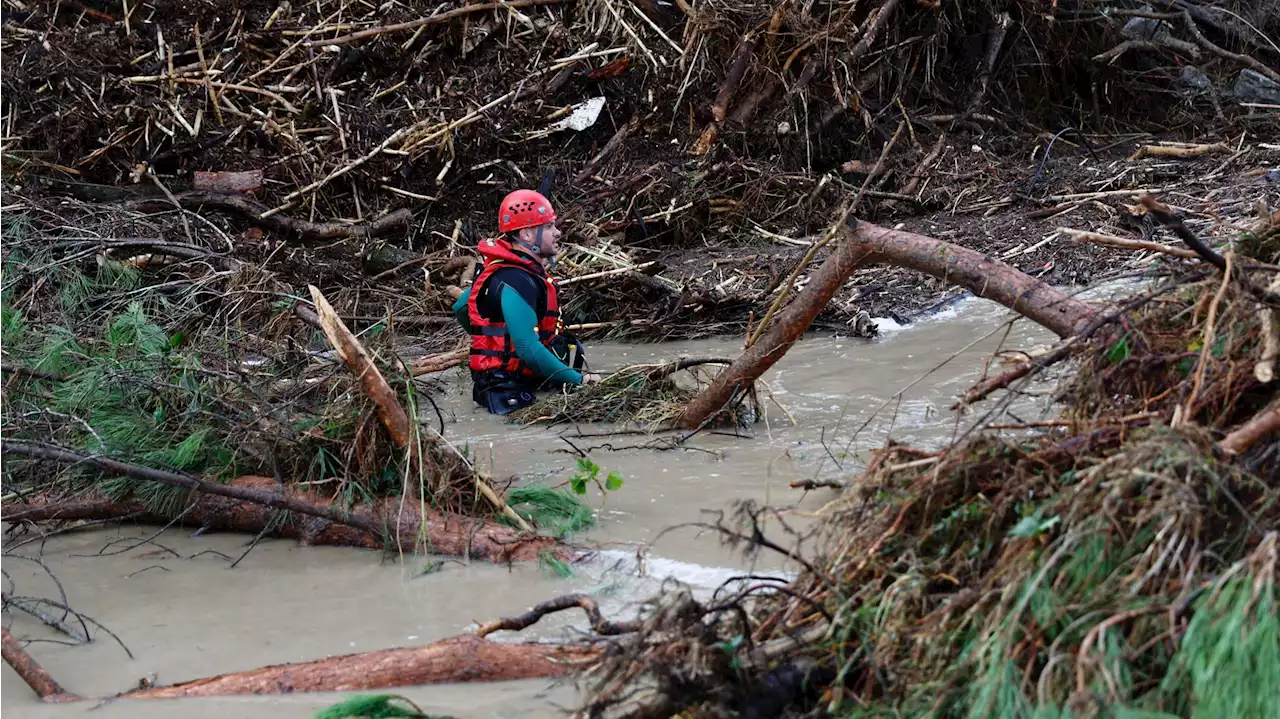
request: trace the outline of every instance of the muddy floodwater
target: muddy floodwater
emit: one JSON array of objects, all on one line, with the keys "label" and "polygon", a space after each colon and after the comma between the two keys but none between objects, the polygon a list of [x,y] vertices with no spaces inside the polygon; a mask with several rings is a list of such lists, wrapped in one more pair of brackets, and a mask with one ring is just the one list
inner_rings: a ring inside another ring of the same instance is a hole
[{"label": "muddy floodwater", "polygon": [[[93,643],[79,647],[38,641],[29,650],[67,689],[86,696],[108,696],[146,680],[169,683],[269,664],[310,660],[336,654],[424,643],[464,632],[475,622],[520,613],[538,601],[573,591],[594,592],[606,614],[625,618],[669,576],[705,594],[748,568],[760,573],[790,572],[775,556],[761,556],[754,567],[722,546],[712,533],[688,527],[658,535],[673,525],[708,520],[704,510],[726,510],[743,498],[793,508],[796,523],[837,496],[830,488],[805,493],[787,486],[794,478],[852,476],[867,452],[889,437],[918,445],[940,445],[965,426],[947,407],[980,376],[998,346],[1027,350],[1054,341],[1049,333],[1023,320],[1001,330],[1009,311],[986,301],[972,299],[906,328],[884,321],[877,340],[814,336],[797,344],[765,377],[778,404],[767,403],[767,418],[739,436],[703,433],[675,450],[627,449],[649,437],[574,438],[604,470],[621,472],[626,484],[603,504],[593,489],[590,500],[599,510],[598,527],[575,539],[604,549],[565,580],[533,564],[511,568],[449,560],[427,572],[427,557],[385,558],[373,551],[300,547],[289,541],[263,541],[233,569],[228,560],[244,554],[248,537],[170,530],[151,543],[113,555],[132,544],[118,538],[149,536],[155,528],[125,526],[83,531],[23,546],[16,553],[42,557],[75,608],[109,627],[133,652],[132,660],[110,637],[95,629]],[[574,456],[560,434],[601,431],[601,427],[522,428],[507,424],[471,406],[468,378],[455,370],[445,377],[448,390],[439,400],[451,441],[469,444],[483,467],[498,476],[519,475],[523,481],[562,481],[572,471]],[[10,717],[224,717],[303,718],[339,699],[341,694],[42,705],[7,666],[3,678],[3,712]],[[426,711],[464,717],[552,717],[576,701],[574,689],[547,681],[390,689],[411,698]],[[740,338],[650,345],[596,345],[589,352],[596,371],[679,357],[734,356],[741,348]],[[38,565],[6,557],[6,593],[59,598],[59,590]],[[553,616],[519,636],[554,637],[582,630],[581,612]],[[19,637],[58,638],[27,617],[8,619]],[[1033,420],[1044,401],[1030,397],[1018,417]],[[867,423],[873,411],[913,381],[914,385]]]}]

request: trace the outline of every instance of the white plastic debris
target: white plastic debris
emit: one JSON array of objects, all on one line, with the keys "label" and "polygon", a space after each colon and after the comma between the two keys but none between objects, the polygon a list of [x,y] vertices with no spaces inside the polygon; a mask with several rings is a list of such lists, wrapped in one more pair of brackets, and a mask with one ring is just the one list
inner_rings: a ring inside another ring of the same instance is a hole
[{"label": "white plastic debris", "polygon": [[602,95],[587,100],[574,106],[570,114],[547,129],[551,131],[570,129],[580,132],[594,125],[600,114],[605,104],[605,99]]}]

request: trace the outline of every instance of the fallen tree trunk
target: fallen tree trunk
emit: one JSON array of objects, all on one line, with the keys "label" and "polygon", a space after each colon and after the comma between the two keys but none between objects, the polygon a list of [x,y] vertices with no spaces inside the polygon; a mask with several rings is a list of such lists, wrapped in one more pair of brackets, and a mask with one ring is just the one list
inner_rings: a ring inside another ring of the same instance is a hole
[{"label": "fallen tree trunk", "polygon": [[42,701],[53,703],[61,703],[80,700],[83,698],[64,690],[19,643],[7,627],[0,630],[2,637],[2,655],[4,660],[28,685]]},{"label": "fallen tree trunk", "polygon": [[1096,314],[1093,308],[1003,263],[990,259],[981,253],[921,235],[860,222],[853,229],[842,228],[839,244],[814,274],[806,287],[757,341],[688,404],[677,423],[690,430],[701,426],[738,393],[749,389],[757,378],[775,364],[804,332],[856,269],[869,263],[882,262],[912,269],[963,287],[978,296],[1001,303],[1065,338],[1082,329]]},{"label": "fallen tree trunk", "polygon": [[[488,521],[429,510],[422,512],[416,504],[406,503],[402,512],[399,498],[387,498],[352,512],[329,504],[312,504],[320,498],[294,490],[286,495],[294,506],[306,505],[340,515],[337,520],[311,516],[280,523],[276,510],[265,504],[257,504],[232,496],[200,493],[176,517],[155,511],[137,498],[111,499],[99,496],[67,501],[38,497],[29,502],[8,504],[5,508],[6,523],[119,519],[163,526],[173,524],[256,535],[261,534],[292,539],[312,545],[427,552],[500,562],[536,560],[544,550],[568,556],[567,547],[550,537],[521,537],[514,529]],[[268,477],[246,476],[234,479],[227,489],[276,494],[276,482]]]},{"label": "fallen tree trunk", "polygon": [[[151,699],[368,690],[427,684],[543,678],[566,675],[598,654],[592,647],[538,643],[496,643],[471,635],[463,635],[416,647],[397,648],[337,656],[310,662],[274,665],[247,671],[224,674],[162,687],[145,687],[118,694],[115,699]],[[84,699],[63,690],[11,635],[8,629],[3,630],[4,659],[45,702],[66,702]]]},{"label": "fallen tree trunk", "polygon": [[541,643],[496,643],[472,635],[463,635],[416,647],[388,649],[357,654],[343,655],[305,663],[276,665],[186,682],[170,686],[139,689],[121,694],[120,698],[166,698],[307,692],[356,691],[425,684],[526,679],[560,676],[573,672],[576,664],[594,658],[596,652],[592,648]]}]

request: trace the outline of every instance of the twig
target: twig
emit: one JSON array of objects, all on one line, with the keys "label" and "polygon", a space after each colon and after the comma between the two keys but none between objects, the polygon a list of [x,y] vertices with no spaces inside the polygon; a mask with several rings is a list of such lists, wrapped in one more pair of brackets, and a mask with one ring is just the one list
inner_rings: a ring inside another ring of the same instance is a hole
[{"label": "twig", "polygon": [[174,195],[148,167],[147,173],[153,182],[173,205],[177,211],[189,243],[194,246],[196,243],[188,220],[186,214],[181,205]]},{"label": "twig", "polygon": [[302,112],[278,93],[262,88],[239,84],[214,81],[207,77],[182,77],[157,76],[153,77],[139,77],[127,78],[125,82],[136,83],[166,81],[178,84],[215,87],[222,90],[229,90],[254,94],[266,97],[279,103],[286,111],[296,114]]},{"label": "twig", "polygon": [[615,622],[606,619],[601,615],[597,601],[585,594],[576,593],[555,598],[539,604],[525,614],[516,617],[497,619],[481,625],[475,632],[476,636],[483,637],[501,630],[520,631],[536,623],[544,616],[575,607],[580,607],[586,612],[591,628],[599,635],[614,636],[638,631],[642,625],[641,621]]},{"label": "twig", "polygon": [[[1220,285],[1211,302],[1208,311],[1200,355],[1198,359],[1195,377],[1190,394],[1182,408],[1181,421],[1190,421],[1193,416],[1197,399],[1203,384],[1205,373],[1207,369],[1209,355],[1216,338],[1216,320],[1219,307],[1231,282],[1232,267],[1231,254],[1225,258],[1225,267]],[[1175,418],[1175,426],[1179,421]]]},{"label": "twig", "polygon": [[395,444],[402,448],[408,447],[410,439],[410,423],[403,407],[365,348],[341,320],[319,289],[312,285],[308,286],[319,320],[327,339],[359,382],[362,390],[377,405],[379,416]]},{"label": "twig", "polygon": [[53,616],[35,607],[28,606],[24,597],[14,597],[5,592],[0,598],[4,605],[12,607],[30,615],[46,625],[70,637],[80,643],[87,643],[91,639],[86,632],[82,634],[76,631],[74,627],[66,624],[63,620]]},{"label": "twig", "polygon": [[413,361],[407,365],[410,374],[414,377],[442,371],[459,366],[466,362],[470,353],[470,348],[467,346],[447,352],[430,356]]},{"label": "twig", "polygon": [[1015,381],[1038,372],[1066,358],[1073,347],[1087,339],[1103,327],[1117,320],[1122,316],[1146,304],[1172,287],[1185,282],[1193,281],[1202,277],[1204,273],[1196,273],[1181,279],[1177,282],[1153,289],[1140,297],[1127,301],[1111,313],[1098,317],[1078,333],[1068,338],[1049,351],[1030,361],[1021,363],[999,375],[985,379],[968,390],[960,402],[953,405],[952,410],[980,401],[995,391],[1009,386]]},{"label": "twig", "polygon": [[1182,15],[1189,32],[1202,47],[1219,56],[1248,66],[1254,70],[1276,82],[1280,83],[1280,73],[1251,56],[1234,53],[1226,50],[1213,43],[1201,32],[1189,11],[1184,11]]},{"label": "twig", "polygon": [[756,48],[757,38],[749,34],[743,36],[728,71],[712,105],[712,120],[706,127],[690,153],[696,156],[705,155],[713,144],[726,117],[728,106],[742,81]]},{"label": "twig", "polygon": [[413,30],[424,26],[448,22],[455,18],[479,12],[500,9],[515,9],[532,6],[560,4],[569,0],[506,0],[508,1],[465,6],[427,17],[407,22],[371,28],[329,40],[316,40],[307,42],[306,47],[320,47],[341,45],[385,34]]},{"label": "twig", "polygon": [[[255,224],[271,230],[298,235],[303,240],[318,240],[348,238],[367,238],[387,234],[409,225],[413,218],[412,212],[404,207],[374,220],[362,223],[316,222],[274,214],[256,201],[242,195],[193,191],[176,195],[175,204],[182,208],[197,209],[205,207],[234,212],[242,215]],[[139,200],[130,203],[130,207],[139,208],[151,206],[154,200]]]},{"label": "twig", "polygon": [[631,129],[632,123],[627,123],[622,126],[597,154],[593,156],[578,174],[573,178],[573,184],[578,184],[584,181],[597,172],[601,164],[624,143]]},{"label": "twig", "polygon": [[597,272],[561,280],[557,284],[561,287],[589,280],[598,279],[640,271],[656,265],[657,261],[650,261],[630,267],[625,267]]},{"label": "twig", "polygon": [[38,379],[45,379],[59,381],[64,381],[66,377],[58,374],[37,370],[21,365],[0,362],[0,372],[21,374]]},{"label": "twig", "polygon": [[[1171,230],[1206,262],[1224,273],[1227,269],[1227,260],[1216,252],[1185,225],[1182,219],[1174,214],[1171,209],[1165,206],[1149,195],[1145,195],[1139,199],[1141,203],[1162,225]],[[1280,306],[1280,294],[1257,286],[1242,275],[1239,280],[1254,297],[1261,302],[1274,306]]]},{"label": "twig", "polygon": [[1099,233],[1077,230],[1060,226],[1056,231],[1066,235],[1074,241],[1131,250],[1152,251],[1184,259],[1196,259],[1200,256],[1195,251],[1173,247],[1155,242],[1130,239]]},{"label": "twig", "polygon": [[847,489],[851,485],[847,481],[836,478],[809,478],[805,479],[792,480],[789,485],[791,488],[802,489],[808,491],[820,488]]},{"label": "twig", "polygon": [[1214,153],[1230,152],[1231,148],[1223,143],[1212,143],[1210,144],[1182,145],[1145,145],[1141,147],[1128,157],[1129,162],[1148,157],[1194,158]]},{"label": "twig", "polygon": [[1280,408],[1272,407],[1264,410],[1240,427],[1228,434],[1219,444],[1222,450],[1230,455],[1238,455],[1243,453],[1263,438],[1275,432],[1280,432]]}]

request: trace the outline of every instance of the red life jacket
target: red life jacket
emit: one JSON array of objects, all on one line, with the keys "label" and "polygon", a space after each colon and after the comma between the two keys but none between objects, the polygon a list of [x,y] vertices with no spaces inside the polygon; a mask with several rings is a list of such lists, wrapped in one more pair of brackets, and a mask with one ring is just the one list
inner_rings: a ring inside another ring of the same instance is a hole
[{"label": "red life jacket", "polygon": [[501,369],[528,377],[536,377],[535,373],[518,357],[504,322],[488,320],[480,314],[477,303],[485,284],[494,273],[501,269],[513,267],[526,271],[544,282],[546,290],[546,306],[536,328],[541,343],[549,348],[562,329],[555,283],[546,273],[542,265],[529,256],[514,251],[510,242],[499,237],[480,241],[478,251],[484,262],[484,267],[472,285],[467,305],[469,320],[473,328],[469,361],[469,368],[479,372]]}]

